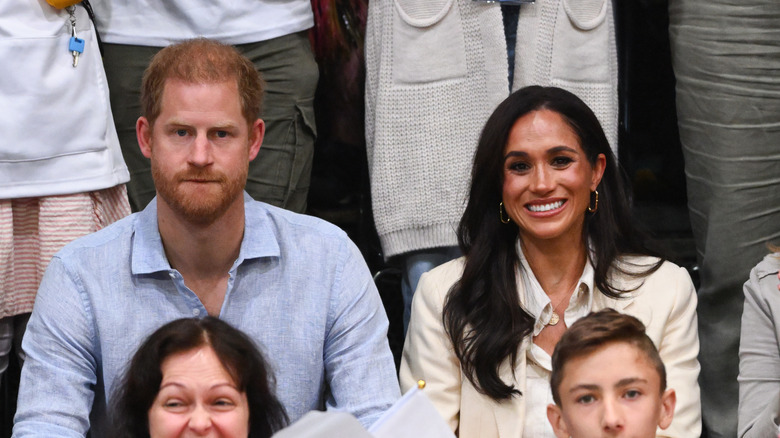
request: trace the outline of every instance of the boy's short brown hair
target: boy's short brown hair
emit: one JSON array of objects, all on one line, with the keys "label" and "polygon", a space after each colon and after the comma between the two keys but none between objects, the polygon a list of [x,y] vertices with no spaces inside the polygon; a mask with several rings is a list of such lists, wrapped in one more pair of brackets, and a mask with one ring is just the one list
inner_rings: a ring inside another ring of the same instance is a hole
[{"label": "boy's short brown hair", "polygon": [[556,346],[552,358],[552,373],[550,382],[553,398],[557,405],[561,406],[560,396],[558,391],[564,376],[566,363],[575,358],[586,355],[610,343],[618,342],[631,344],[640,350],[646,357],[650,364],[654,366],[660,377],[660,394],[666,390],[666,374],[665,367],[655,346],[645,332],[645,326],[635,317],[620,313],[612,309],[605,309],[600,311],[591,313],[575,322],[563,335]]}]

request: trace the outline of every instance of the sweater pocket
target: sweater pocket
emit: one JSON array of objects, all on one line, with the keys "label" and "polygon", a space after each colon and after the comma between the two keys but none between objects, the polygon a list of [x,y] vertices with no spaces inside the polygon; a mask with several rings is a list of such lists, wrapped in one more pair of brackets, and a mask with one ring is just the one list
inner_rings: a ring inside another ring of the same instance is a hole
[{"label": "sweater pocket", "polygon": [[612,45],[610,41],[610,23],[607,19],[608,8],[607,0],[563,0],[557,15],[562,18],[556,21],[553,45],[553,51],[566,56],[554,56],[552,60],[551,79],[559,81],[591,84],[608,82],[610,77],[610,52]]},{"label": "sweater pocket", "polygon": [[567,16],[574,26],[582,30],[593,30],[604,22],[606,17],[607,7],[606,0],[563,0],[563,6]]},{"label": "sweater pocket", "polygon": [[393,82],[400,84],[415,84],[435,82],[460,78],[466,76],[466,59],[464,35],[460,10],[455,0],[394,0],[392,67]]}]

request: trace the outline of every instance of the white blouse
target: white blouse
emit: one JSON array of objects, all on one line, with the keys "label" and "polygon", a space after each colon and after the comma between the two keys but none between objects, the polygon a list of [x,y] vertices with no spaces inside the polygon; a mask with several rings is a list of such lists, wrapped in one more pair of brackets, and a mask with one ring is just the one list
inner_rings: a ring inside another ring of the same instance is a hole
[{"label": "white blouse", "polygon": [[[526,390],[524,395],[526,399],[526,408],[524,436],[544,438],[556,438],[547,418],[546,409],[549,404],[554,403],[549,382],[551,374],[551,356],[535,343],[531,343],[526,352],[527,362]],[[521,263],[517,273],[524,286],[519,298],[524,310],[536,318],[532,336],[537,336],[549,322],[553,314],[553,305],[536,278],[522,252],[521,246],[518,240],[517,248]],[[592,294],[595,270],[587,258],[582,274],[566,308],[563,319],[567,327],[588,314],[592,307]]]}]

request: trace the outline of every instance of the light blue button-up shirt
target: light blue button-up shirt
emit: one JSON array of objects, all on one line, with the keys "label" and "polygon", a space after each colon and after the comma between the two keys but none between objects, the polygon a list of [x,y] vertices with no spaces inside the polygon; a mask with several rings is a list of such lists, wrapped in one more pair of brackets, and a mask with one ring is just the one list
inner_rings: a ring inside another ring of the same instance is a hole
[{"label": "light blue button-up shirt", "polygon": [[[296,214],[251,200],[245,193],[245,230],[239,256],[232,266],[220,317],[255,339],[276,374],[277,394],[293,422],[307,412],[324,406],[343,409],[355,415],[365,426],[370,424],[399,397],[399,388],[386,336],[388,324],[382,303],[361,254],[341,229],[315,218]],[[177,271],[168,264],[158,229],[156,199],[142,212],[130,216],[98,232],[72,242],[55,255],[44,276],[23,343],[27,358],[23,368],[13,437],[82,437],[92,424],[92,437],[106,437],[106,408],[128,362],[143,339],[166,322],[182,317],[205,316],[208,312]]]}]

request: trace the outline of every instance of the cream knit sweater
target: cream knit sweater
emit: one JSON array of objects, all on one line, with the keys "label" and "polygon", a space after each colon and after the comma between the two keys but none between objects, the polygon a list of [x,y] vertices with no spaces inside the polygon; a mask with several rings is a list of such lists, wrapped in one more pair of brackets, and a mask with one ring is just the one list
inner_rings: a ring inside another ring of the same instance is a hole
[{"label": "cream knit sweater", "polygon": [[[421,249],[457,245],[455,230],[465,205],[473,156],[481,129],[491,112],[508,94],[508,64],[501,11],[498,3],[484,3],[467,0],[370,0],[365,50],[367,67],[366,90],[366,135],[374,218],[385,257]],[[538,0],[533,4],[522,6],[519,17],[513,90],[528,85],[553,85],[569,89],[591,106],[604,127],[612,146],[616,151],[617,111],[617,61],[611,0]]]}]

